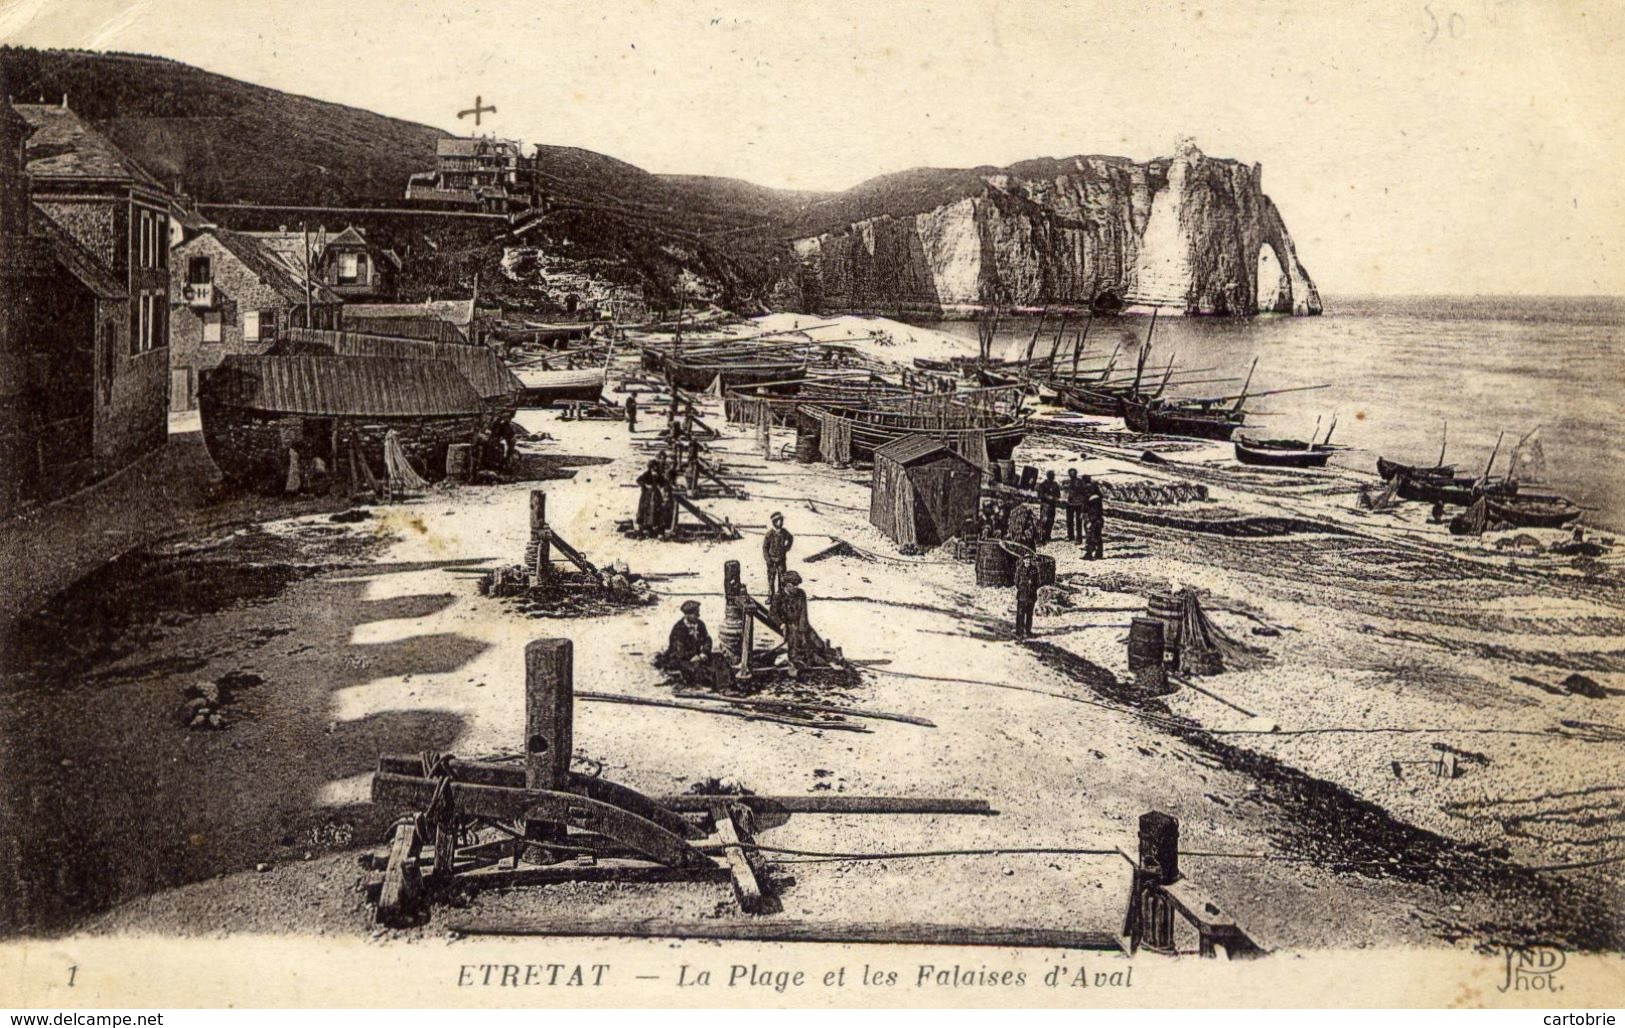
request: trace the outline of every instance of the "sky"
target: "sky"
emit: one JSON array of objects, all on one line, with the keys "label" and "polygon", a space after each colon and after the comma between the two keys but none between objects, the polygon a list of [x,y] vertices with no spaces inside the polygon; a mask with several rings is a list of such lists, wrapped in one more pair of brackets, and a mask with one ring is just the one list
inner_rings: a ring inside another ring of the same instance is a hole
[{"label": "sky", "polygon": [[1305,266],[1325,294],[1432,293],[1625,294],[1625,88],[1621,88],[1625,3],[1554,0],[1471,0],[1152,3],[970,0],[823,3],[511,0],[270,2],[266,0],[0,0],[0,40],[23,45],[119,50],[162,55],[248,81],[462,132],[475,95],[498,107],[482,128],[510,138],[597,150],[656,172],[722,175],[782,188],[836,190],[907,167],[1000,165],[1031,157],[1099,153],[1145,159],[1171,153],[1179,137],[1192,136],[1205,153],[1261,164],[1264,188],[1280,208]]}]

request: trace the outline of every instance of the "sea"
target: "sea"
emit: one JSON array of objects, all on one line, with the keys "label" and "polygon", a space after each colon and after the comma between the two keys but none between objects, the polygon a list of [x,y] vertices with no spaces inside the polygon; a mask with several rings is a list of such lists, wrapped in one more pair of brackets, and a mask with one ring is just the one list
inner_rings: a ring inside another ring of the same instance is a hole
[{"label": "sea", "polygon": [[[1405,463],[1433,465],[1444,443],[1446,458],[1462,474],[1482,474],[1500,440],[1493,473],[1505,473],[1516,455],[1518,476],[1527,489],[1562,493],[1587,508],[1586,522],[1625,531],[1625,297],[1453,296],[1330,296],[1320,317],[1261,316],[1251,319],[1158,316],[1153,331],[1149,313],[1093,319],[1080,361],[1100,365],[1120,345],[1117,368],[1130,374],[1151,330],[1146,378],[1156,382],[1170,359],[1192,379],[1228,378],[1235,381],[1170,386],[1168,395],[1207,396],[1236,394],[1256,356],[1246,433],[1262,438],[1306,439],[1317,430],[1322,437],[1336,418],[1332,442],[1349,448],[1335,455],[1333,464],[1373,472],[1378,454]],[[1024,354],[1038,319],[1002,321],[993,352],[1010,357]],[[978,329],[975,321],[915,321],[919,325],[964,338],[974,353]],[[1051,317],[1033,352],[1048,356],[1058,320]],[[1316,385],[1325,387],[1258,396],[1269,391]],[[1071,345],[1062,345],[1062,366],[1066,365]],[[1067,337],[1083,324],[1073,320]]]}]

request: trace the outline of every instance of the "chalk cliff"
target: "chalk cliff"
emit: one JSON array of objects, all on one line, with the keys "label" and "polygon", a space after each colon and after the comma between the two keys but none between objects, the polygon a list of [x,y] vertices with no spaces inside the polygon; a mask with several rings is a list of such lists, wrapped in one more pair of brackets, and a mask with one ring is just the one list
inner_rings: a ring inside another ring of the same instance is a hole
[{"label": "chalk cliff", "polygon": [[1207,156],[1188,143],[1174,156],[1142,163],[1102,156],[1033,160],[1004,169],[926,170],[887,176],[807,207],[793,228],[801,303],[808,308],[957,313],[990,304],[1084,303],[1097,294],[1111,301],[1169,304],[1192,314],[1321,313],[1320,298],[1273,203],[1261,190],[1261,167]]}]

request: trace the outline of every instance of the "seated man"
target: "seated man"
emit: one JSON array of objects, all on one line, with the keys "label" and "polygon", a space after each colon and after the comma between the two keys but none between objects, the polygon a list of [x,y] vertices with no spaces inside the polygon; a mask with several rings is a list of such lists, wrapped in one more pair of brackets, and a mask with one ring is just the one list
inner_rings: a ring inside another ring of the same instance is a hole
[{"label": "seated man", "polygon": [[726,659],[714,652],[712,639],[706,626],[699,616],[701,607],[697,601],[689,600],[682,604],[682,618],[674,624],[669,634],[667,648],[655,658],[655,665],[665,670],[679,672],[686,686],[703,688],[714,688],[727,684],[730,670]]},{"label": "seated man", "polygon": [[783,586],[775,606],[775,612],[781,620],[792,676],[797,667],[829,664],[834,658],[834,652],[810,625],[807,596],[801,586],[802,579],[798,572],[788,571],[784,573]]}]

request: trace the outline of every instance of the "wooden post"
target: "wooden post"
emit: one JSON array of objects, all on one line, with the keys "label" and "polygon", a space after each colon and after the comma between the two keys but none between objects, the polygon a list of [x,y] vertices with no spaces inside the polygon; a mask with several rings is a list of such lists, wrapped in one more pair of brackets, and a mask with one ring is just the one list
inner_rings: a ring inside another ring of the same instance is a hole
[{"label": "wooden post", "polygon": [[735,677],[739,681],[748,681],[752,674],[750,665],[754,642],[754,611],[752,607],[753,601],[747,596],[741,596],[731,601],[739,605],[741,617],[741,634],[739,660]]},{"label": "wooden post", "polygon": [[[568,786],[573,748],[573,645],[569,639],[538,639],[528,644],[525,651],[526,683],[525,763],[526,789],[560,791]],[[526,839],[557,842],[565,839],[566,829],[562,824],[531,821],[526,824]]]},{"label": "wooden post", "polygon": [[547,524],[545,491],[537,489],[530,492],[530,547],[532,551],[529,555],[531,565],[530,569],[533,584],[540,584],[551,577],[551,534]]},{"label": "wooden post", "polygon": [[1153,952],[1172,954],[1174,950],[1173,929],[1173,904],[1163,888],[1179,880],[1178,857],[1179,823],[1176,818],[1157,810],[1142,815],[1139,821],[1139,862],[1135,872],[1134,901],[1137,909],[1130,912],[1130,922],[1137,930],[1131,933],[1134,947],[1142,945]]}]

